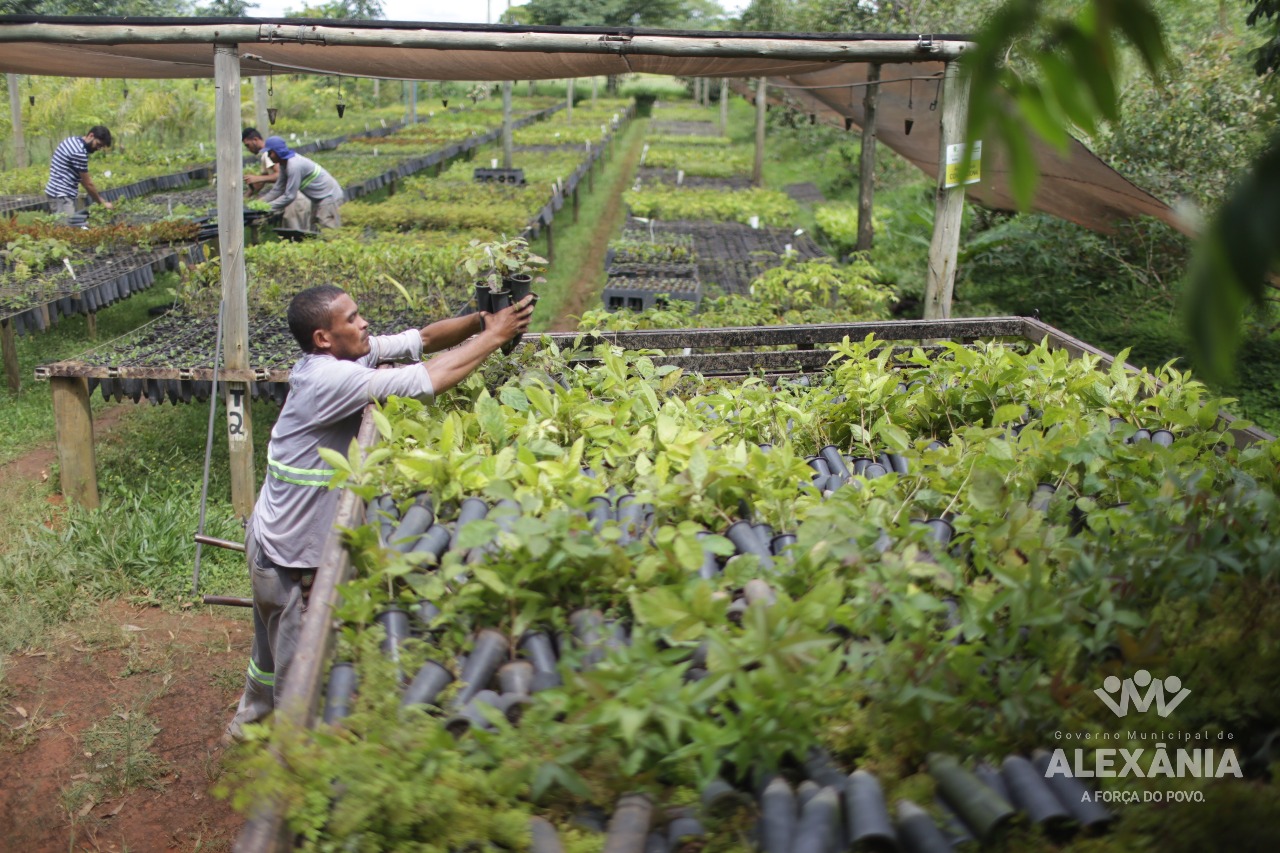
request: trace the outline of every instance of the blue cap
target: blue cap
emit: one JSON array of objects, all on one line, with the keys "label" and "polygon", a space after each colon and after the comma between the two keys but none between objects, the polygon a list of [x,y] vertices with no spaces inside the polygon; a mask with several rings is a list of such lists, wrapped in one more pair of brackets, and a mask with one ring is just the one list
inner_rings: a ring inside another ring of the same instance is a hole
[{"label": "blue cap", "polygon": [[289,148],[283,137],[272,135],[265,140],[265,147],[269,152],[274,153],[279,160],[286,160],[295,156],[295,152]]}]

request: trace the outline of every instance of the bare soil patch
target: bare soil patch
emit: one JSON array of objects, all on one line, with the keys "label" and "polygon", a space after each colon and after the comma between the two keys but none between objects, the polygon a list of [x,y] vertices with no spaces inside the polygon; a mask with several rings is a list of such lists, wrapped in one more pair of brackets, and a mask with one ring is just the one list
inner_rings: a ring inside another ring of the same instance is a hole
[{"label": "bare soil patch", "polygon": [[[70,626],[48,647],[4,659],[0,688],[0,749],[6,772],[0,775],[0,833],[5,849],[31,851],[106,850],[153,851],[184,850],[229,850],[244,821],[210,791],[222,772],[223,749],[217,743],[241,690],[252,633],[251,622],[208,608],[178,613],[111,602]],[[133,772],[135,782],[120,789],[127,770]],[[134,737],[144,727],[148,738]]]}]

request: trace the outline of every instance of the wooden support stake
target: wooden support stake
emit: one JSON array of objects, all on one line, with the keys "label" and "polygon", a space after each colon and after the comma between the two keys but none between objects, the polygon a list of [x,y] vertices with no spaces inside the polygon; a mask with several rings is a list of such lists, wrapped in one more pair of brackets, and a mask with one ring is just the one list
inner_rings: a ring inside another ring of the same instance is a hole
[{"label": "wooden support stake", "polygon": [[407,97],[408,105],[408,123],[417,123],[417,81],[407,81],[408,93]]},{"label": "wooden support stake", "polygon": [[868,69],[868,84],[864,92],[864,120],[862,130],[858,214],[857,251],[864,252],[871,250],[874,238],[873,215],[876,132],[876,115],[878,99],[878,84],[881,69],[879,63],[871,63]]},{"label": "wooden support stake", "polygon": [[268,109],[269,105],[268,88],[268,82],[266,77],[260,75],[252,78],[254,91],[255,120],[257,124],[257,128],[264,138],[271,135]]},{"label": "wooden support stake", "polygon": [[591,106],[594,111],[597,105],[598,83],[598,78],[594,76],[591,79]]},{"label": "wooden support stake", "polygon": [[[215,113],[218,174],[223,177],[217,183],[219,246],[224,317],[224,365],[229,370],[249,369],[247,301],[242,206],[242,173],[240,147],[240,65],[237,47],[233,45],[215,45],[214,50],[215,78]],[[250,516],[256,496],[249,383],[229,381],[224,387],[226,406],[233,510],[241,519]]]},{"label": "wooden support stake", "polygon": [[952,187],[946,187],[947,153],[950,146],[964,143],[963,134],[966,125],[970,83],[966,75],[961,75],[958,62],[952,61],[945,65],[941,88],[942,112],[934,227],[929,254],[924,306],[924,319],[944,319],[950,317],[965,194],[964,182]]},{"label": "wooden support stake", "polygon": [[0,320],[0,350],[2,354],[8,386],[11,392],[16,395],[21,391],[20,369],[16,345],[16,333],[9,318]]},{"label": "wooden support stake", "polygon": [[96,340],[98,336],[96,312],[89,312],[86,316],[87,329],[90,340]]},{"label": "wooden support stake", "polygon": [[11,117],[11,124],[16,168],[26,168],[29,164],[22,119],[21,100],[18,75],[14,73],[6,73]]},{"label": "wooden support stake", "polygon": [[594,173],[596,169],[596,165],[599,161],[597,160],[589,166],[587,173],[588,192],[594,193]]},{"label": "wooden support stake", "polygon": [[578,190],[576,186],[572,193],[572,223],[577,224],[579,220],[579,197]]},{"label": "wooden support stake", "polygon": [[60,469],[61,490],[65,499],[88,509],[96,509],[100,505],[96,477],[96,459],[87,380],[82,377],[55,377],[51,380],[51,393],[55,422],[55,437]]},{"label": "wooden support stake", "polygon": [[568,121],[572,122],[573,118],[574,99],[575,79],[570,77],[567,81],[566,112],[566,116]]},{"label": "wooden support stake", "polygon": [[761,77],[757,79],[756,96],[756,127],[754,161],[752,182],[755,187],[763,187],[763,168],[765,137],[765,121],[767,102],[767,78]]},{"label": "wooden support stake", "polygon": [[502,130],[503,168],[509,170],[513,168],[513,140],[512,117],[512,95],[513,81],[503,81],[502,86],[502,109],[503,121]]},{"label": "wooden support stake", "polygon": [[720,136],[727,136],[728,112],[728,85],[727,78],[721,78],[720,85],[720,98],[719,102],[720,120]]}]

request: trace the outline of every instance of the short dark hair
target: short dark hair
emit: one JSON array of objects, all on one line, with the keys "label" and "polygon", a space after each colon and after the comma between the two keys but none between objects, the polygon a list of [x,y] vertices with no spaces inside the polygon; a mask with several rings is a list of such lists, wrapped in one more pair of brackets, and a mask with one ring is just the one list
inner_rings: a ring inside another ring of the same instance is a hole
[{"label": "short dark hair", "polygon": [[341,287],[326,284],[308,288],[298,293],[292,298],[287,311],[287,319],[290,330],[304,352],[309,353],[314,351],[313,331],[330,328],[332,303],[346,292]]},{"label": "short dark hair", "polygon": [[262,138],[260,133],[255,127],[246,127],[242,133],[242,142],[248,139],[255,138],[260,139]]},{"label": "short dark hair", "polygon": [[113,142],[111,132],[106,126],[98,125],[91,128],[87,133],[93,136],[101,142],[104,147],[111,147]]}]

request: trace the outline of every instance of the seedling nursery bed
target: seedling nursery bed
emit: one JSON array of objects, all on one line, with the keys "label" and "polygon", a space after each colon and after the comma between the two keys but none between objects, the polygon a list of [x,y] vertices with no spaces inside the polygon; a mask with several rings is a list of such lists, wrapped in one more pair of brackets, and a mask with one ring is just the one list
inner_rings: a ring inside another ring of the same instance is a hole
[{"label": "seedling nursery bed", "polygon": [[[363,452],[335,463],[343,489],[336,529],[326,543],[291,677],[283,687],[270,745],[231,772],[257,813],[241,840],[246,849],[287,849],[289,831],[320,844],[427,841],[452,850],[534,837],[534,849],[678,850],[691,841],[713,849],[749,847],[772,853],[820,853],[851,848],[945,850],[957,844],[1045,850],[1090,835],[1105,850],[1154,830],[1140,791],[1160,789],[1169,798],[1268,798],[1256,754],[1280,719],[1221,722],[1224,697],[1206,667],[1173,716],[1125,727],[1233,731],[1233,743],[1191,744],[1196,772],[1104,786],[1138,793],[1133,807],[1104,802],[1052,731],[1116,724],[1087,686],[1108,672],[1163,668],[1135,638],[1179,609],[1169,667],[1216,648],[1228,660],[1251,647],[1223,628],[1236,622],[1277,520],[1275,447],[1268,434],[1226,420],[1204,388],[1180,373],[1140,373],[1032,319],[996,319],[619,333],[585,341],[550,335],[429,408],[405,400],[368,411],[359,437]],[[803,345],[825,358],[768,384],[750,367],[715,378],[684,373],[676,349]],[[1215,813],[1203,806],[1185,814],[1192,829]]]}]

